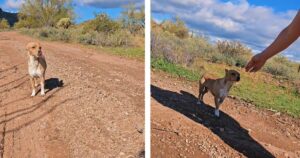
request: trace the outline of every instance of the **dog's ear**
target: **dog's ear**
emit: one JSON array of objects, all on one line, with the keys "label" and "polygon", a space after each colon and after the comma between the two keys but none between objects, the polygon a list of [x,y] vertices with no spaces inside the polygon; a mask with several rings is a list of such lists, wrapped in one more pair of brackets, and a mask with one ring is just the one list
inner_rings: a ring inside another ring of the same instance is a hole
[{"label": "dog's ear", "polygon": [[26,51],[29,51],[29,45],[26,45]]}]

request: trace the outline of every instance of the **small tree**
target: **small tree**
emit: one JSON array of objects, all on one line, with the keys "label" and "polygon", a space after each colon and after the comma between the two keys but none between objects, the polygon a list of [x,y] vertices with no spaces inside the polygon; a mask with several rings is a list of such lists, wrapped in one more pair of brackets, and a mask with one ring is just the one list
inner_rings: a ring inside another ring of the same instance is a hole
[{"label": "small tree", "polygon": [[174,34],[178,37],[181,38],[185,38],[189,37],[189,31],[187,27],[185,25],[184,21],[180,20],[177,16],[175,22],[170,21],[168,20],[163,22],[161,25],[164,31],[167,31]]},{"label": "small tree", "polygon": [[2,20],[1,18],[0,25],[0,29],[6,29],[10,28],[10,26],[7,20],[3,18]]},{"label": "small tree", "polygon": [[61,28],[68,29],[71,25],[72,23],[70,18],[62,18],[57,22],[56,27]]},{"label": "small tree", "polygon": [[16,27],[25,27],[29,28],[40,27],[54,27],[61,18],[68,18],[72,19],[73,17],[73,9],[71,4],[71,0],[25,0],[25,3],[21,6],[19,14],[19,21],[16,25]]},{"label": "small tree", "polygon": [[122,12],[122,16],[121,21],[122,19],[123,28],[125,28],[129,30],[131,34],[136,34],[139,32],[144,30],[145,26],[145,12],[144,7],[142,7],[139,9],[136,8],[134,4],[130,4],[130,5],[124,7],[124,11]]},{"label": "small tree", "polygon": [[226,56],[232,57],[245,56],[251,56],[251,49],[247,48],[246,46],[241,43],[236,41],[231,41],[226,40],[222,41],[218,41],[216,44],[218,52]]},{"label": "small tree", "polygon": [[120,29],[120,24],[117,22],[110,19],[108,15],[104,13],[100,13],[102,14],[96,15],[96,18],[86,23],[83,29],[84,29],[85,32],[90,31],[94,31],[106,33],[112,33]]}]

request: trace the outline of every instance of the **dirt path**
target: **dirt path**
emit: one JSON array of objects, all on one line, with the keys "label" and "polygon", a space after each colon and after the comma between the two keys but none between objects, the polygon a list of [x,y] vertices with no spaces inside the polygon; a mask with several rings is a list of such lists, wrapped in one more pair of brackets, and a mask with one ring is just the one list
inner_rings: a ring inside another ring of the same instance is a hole
[{"label": "dirt path", "polygon": [[152,121],[151,125],[152,133],[152,156],[158,158],[166,157],[170,158],[175,157],[225,157],[229,158],[240,157],[263,158],[274,157],[280,157],[300,158],[300,120],[292,118],[288,116],[266,110],[258,109],[252,105],[231,98],[227,98],[221,108],[221,119],[216,119],[213,115],[213,108],[209,105],[213,105],[212,95],[206,95],[204,99],[207,105],[201,107],[196,104],[196,100],[198,84],[172,78],[164,73],[156,71],[152,73],[152,84],[151,88],[152,98],[151,100],[152,104]]},{"label": "dirt path", "polygon": [[29,80],[27,74],[27,65],[25,49],[27,42],[37,40],[26,36],[21,35],[15,32],[0,32],[0,157],[8,158],[36,158],[51,157],[55,158],[64,157],[138,157],[144,153],[144,63],[96,52],[73,44],[68,44],[57,42],[41,42],[48,64],[48,69],[46,75],[47,80],[46,85],[47,89],[45,98],[39,95],[35,97],[30,97],[30,89]]}]

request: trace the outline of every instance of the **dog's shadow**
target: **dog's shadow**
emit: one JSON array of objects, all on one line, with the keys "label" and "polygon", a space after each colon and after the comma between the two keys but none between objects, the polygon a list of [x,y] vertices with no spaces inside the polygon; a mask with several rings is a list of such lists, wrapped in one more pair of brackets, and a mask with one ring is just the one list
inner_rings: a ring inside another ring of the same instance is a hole
[{"label": "dog's shadow", "polygon": [[45,89],[47,90],[46,93],[47,93],[51,91],[56,88],[63,87],[64,85],[64,84],[63,80],[59,80],[58,78],[52,78],[45,80]]},{"label": "dog's shadow", "polygon": [[157,101],[163,105],[176,111],[184,115],[190,119],[206,127],[210,130],[220,138],[227,144],[234,149],[247,157],[253,157],[273,158],[274,156],[261,145],[250,136],[247,130],[240,126],[240,125],[236,120],[225,113],[220,111],[220,117],[218,120],[213,114],[214,109],[210,106],[203,104],[201,106],[196,104],[198,99],[193,95],[189,93],[184,91],[180,91],[180,93],[175,92],[160,88],[151,84],[151,96]]}]

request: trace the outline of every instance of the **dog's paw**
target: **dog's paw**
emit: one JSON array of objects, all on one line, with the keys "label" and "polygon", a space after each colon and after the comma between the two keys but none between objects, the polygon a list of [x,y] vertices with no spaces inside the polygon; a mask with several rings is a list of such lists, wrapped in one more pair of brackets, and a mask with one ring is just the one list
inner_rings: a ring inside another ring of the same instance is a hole
[{"label": "dog's paw", "polygon": [[219,118],[220,117],[220,113],[218,109],[216,109],[215,108],[214,115]]},{"label": "dog's paw", "polygon": [[34,91],[33,90],[31,95],[32,97],[36,95],[36,92]]},{"label": "dog's paw", "polygon": [[41,96],[45,96],[45,92],[43,92],[42,91]]}]

